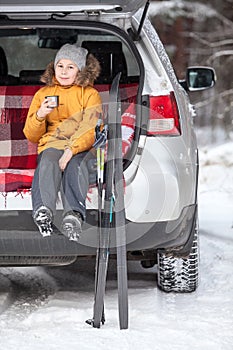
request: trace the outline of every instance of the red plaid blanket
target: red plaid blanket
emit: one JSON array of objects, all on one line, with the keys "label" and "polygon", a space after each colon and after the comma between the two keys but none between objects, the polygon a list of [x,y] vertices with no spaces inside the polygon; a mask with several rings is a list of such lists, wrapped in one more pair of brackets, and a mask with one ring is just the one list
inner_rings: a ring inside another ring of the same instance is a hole
[{"label": "red plaid blanket", "polygon": [[[0,86],[0,192],[16,191],[20,189],[30,188],[32,181],[36,165],[37,153],[37,145],[32,143],[26,139],[23,133],[23,129],[29,107],[32,99],[35,93],[41,86]],[[124,154],[130,146],[134,129],[134,112],[131,106],[124,114],[122,120],[124,125],[123,133],[125,136],[125,142],[123,142]],[[124,84],[120,88],[122,102],[135,102],[135,97],[137,92],[138,84],[134,84],[128,85]],[[97,85],[96,87],[102,96],[104,104],[108,102],[109,85]]]},{"label": "red plaid blanket", "polygon": [[0,169],[33,169],[36,167],[37,145],[32,143],[26,139],[23,133],[23,129],[28,110],[33,96],[40,86],[0,86]]},{"label": "red plaid blanket", "polygon": [[32,99],[35,93],[41,86],[0,86],[0,191],[3,192],[13,191],[22,188],[30,188],[36,164],[37,152],[37,145],[32,143],[26,139],[23,133],[23,129],[29,107]]},{"label": "red plaid blanket", "polygon": [[30,189],[31,187],[32,180],[34,175],[34,169],[28,170],[19,170],[11,169],[1,170],[0,168],[0,192],[7,192],[24,189]]}]

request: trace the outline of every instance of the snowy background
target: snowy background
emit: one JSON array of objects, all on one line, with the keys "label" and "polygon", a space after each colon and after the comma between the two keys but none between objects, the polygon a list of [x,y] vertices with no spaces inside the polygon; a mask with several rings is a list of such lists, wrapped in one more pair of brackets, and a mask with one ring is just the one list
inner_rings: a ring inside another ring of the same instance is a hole
[{"label": "snowy background", "polygon": [[[74,350],[120,350],[233,350],[233,142],[226,142],[224,132],[220,129],[216,137],[216,128],[214,132],[217,143],[209,143],[213,139],[213,130],[197,129],[200,154],[199,205],[201,259],[200,264],[201,279],[199,287],[196,292],[189,294],[165,294],[158,289],[156,281],[156,268],[142,269],[138,262],[129,262],[129,330],[119,331],[117,296],[116,267],[114,262],[110,262],[105,306],[107,323],[99,330],[86,325],[85,320],[92,317],[94,285],[94,262],[79,262],[75,265],[60,268],[56,267],[0,268],[0,329],[1,349],[6,350],[61,350],[65,349]],[[167,6],[173,2],[168,1]]]},{"label": "snowy background", "polygon": [[199,206],[201,257],[201,276],[200,285],[196,292],[189,294],[167,294],[160,291],[156,283],[156,268],[143,270],[138,262],[130,262],[129,267],[129,330],[119,330],[115,262],[110,263],[106,300],[106,324],[100,329],[95,329],[87,325],[84,321],[92,316],[94,281],[94,262],[80,262],[74,265],[60,268],[56,267],[0,268],[0,332],[2,349],[45,350],[81,349],[85,350],[100,349],[149,350],[153,349],[166,350],[185,350],[189,348],[193,350],[232,350],[233,346],[233,226],[233,143],[222,144],[200,147],[200,166]]}]

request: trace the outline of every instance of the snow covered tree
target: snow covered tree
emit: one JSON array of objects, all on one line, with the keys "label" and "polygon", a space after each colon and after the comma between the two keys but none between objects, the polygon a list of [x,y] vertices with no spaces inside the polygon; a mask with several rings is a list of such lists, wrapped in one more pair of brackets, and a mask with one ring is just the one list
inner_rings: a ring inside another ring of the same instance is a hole
[{"label": "snow covered tree", "polygon": [[198,93],[190,93],[191,101],[195,104],[198,117],[194,120],[197,126],[208,127],[212,127],[212,141],[216,143],[219,133],[215,132],[219,130],[226,140],[233,138],[233,123],[232,119],[233,111],[233,87],[231,71],[233,66],[233,0],[215,1],[201,1],[195,2],[188,0],[175,0],[173,1],[152,1],[150,9],[150,17],[162,40],[166,47],[168,53],[175,68],[178,78],[183,79],[185,72],[187,66],[196,65],[212,66],[215,70],[218,78],[216,86],[212,89]]}]

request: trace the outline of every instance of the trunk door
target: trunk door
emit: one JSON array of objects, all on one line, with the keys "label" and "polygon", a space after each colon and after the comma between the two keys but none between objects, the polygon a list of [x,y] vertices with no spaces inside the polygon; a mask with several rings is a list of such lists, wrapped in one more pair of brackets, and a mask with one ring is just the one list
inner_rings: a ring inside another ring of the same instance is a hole
[{"label": "trunk door", "polygon": [[104,13],[113,15],[119,17],[126,17],[130,16],[146,3],[147,0],[133,0],[135,1],[121,0],[116,1],[114,0],[75,0],[71,1],[57,0],[50,0],[49,2],[46,0],[33,1],[31,0],[21,0],[20,2],[17,0],[2,0],[0,6],[0,14],[18,14],[22,13],[26,14],[31,13],[65,13],[63,14],[72,13],[77,13],[86,15],[86,12],[93,11],[94,13],[97,12],[104,14]]}]

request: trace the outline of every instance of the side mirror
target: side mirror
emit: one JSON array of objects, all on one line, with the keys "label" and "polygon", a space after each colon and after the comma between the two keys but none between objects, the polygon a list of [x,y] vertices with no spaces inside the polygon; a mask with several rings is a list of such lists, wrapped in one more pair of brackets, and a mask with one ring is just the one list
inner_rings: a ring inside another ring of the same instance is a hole
[{"label": "side mirror", "polygon": [[209,67],[189,67],[187,68],[186,77],[186,84],[188,91],[197,91],[204,90],[210,88],[214,86],[216,81],[216,75],[214,69]]}]

